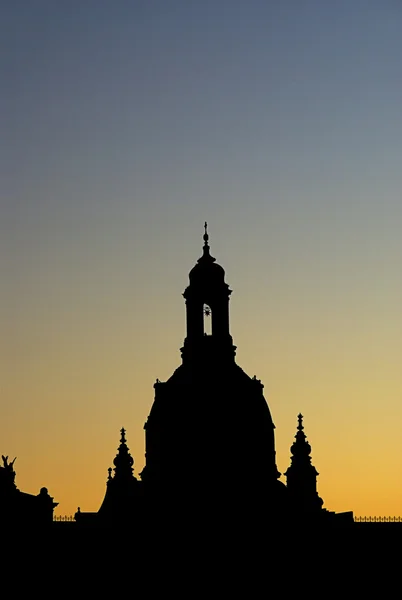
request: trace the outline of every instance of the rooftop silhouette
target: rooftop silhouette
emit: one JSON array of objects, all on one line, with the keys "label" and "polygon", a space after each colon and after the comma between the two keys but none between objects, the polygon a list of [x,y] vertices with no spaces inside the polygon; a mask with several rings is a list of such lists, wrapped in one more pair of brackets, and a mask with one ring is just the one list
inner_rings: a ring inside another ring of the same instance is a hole
[{"label": "rooftop silhouette", "polygon": [[[133,460],[126,445],[125,430],[121,430],[121,443],[116,458],[113,478],[110,469],[104,501],[97,513],[76,512],[76,520],[83,526],[90,523],[114,523],[123,517],[127,523],[140,514],[160,527],[172,520],[179,526],[221,527],[230,523],[235,515],[240,526],[247,528],[252,523],[267,527],[279,521],[322,519],[333,520],[337,515],[321,508],[323,503],[316,491],[316,471],[311,464],[310,448],[305,439],[301,417],[295,443],[292,447],[292,464],[286,472],[287,486],[279,480],[281,474],[277,468],[275,446],[275,428],[270,409],[263,395],[263,384],[255,376],[251,377],[236,363],[236,349],[230,331],[229,304],[232,291],[225,279],[225,271],[211,254],[208,229],[206,222],[204,228],[202,254],[189,274],[189,283],[183,293],[186,309],[186,334],[181,351],[181,363],[168,380],[154,382],[154,401],[145,424],[145,465],[138,481],[133,474]],[[345,515],[352,522],[352,512]]]},{"label": "rooftop silhouette", "polygon": [[[263,392],[264,386],[256,376],[251,377],[236,363],[236,349],[230,331],[229,305],[232,291],[225,279],[225,271],[211,254],[206,222],[204,228],[202,254],[189,274],[189,282],[183,293],[186,310],[186,334],[181,350],[181,363],[166,381],[155,380],[154,400],[145,425],[145,465],[138,479],[134,474],[134,459],[128,448],[125,428],[120,430],[120,442],[113,463],[115,468],[109,467],[104,498],[97,512],[86,512],[79,507],[72,524],[81,531],[126,526],[140,527],[146,523],[147,530],[162,530],[174,525],[176,531],[214,531],[231,528],[235,519],[237,528],[245,532],[257,529],[267,531],[281,523],[323,527],[337,525],[353,524],[353,512],[337,513],[326,509],[317,489],[317,471],[312,463],[311,448],[304,431],[303,416],[299,414],[295,440],[291,447],[291,463],[285,473],[286,485],[281,480],[276,461],[274,420]],[[20,492],[15,485],[14,459],[11,463],[5,455],[0,470],[0,499],[2,510],[13,518],[21,520],[21,515],[42,526],[53,522],[53,510],[57,505],[43,487],[37,497]]]}]

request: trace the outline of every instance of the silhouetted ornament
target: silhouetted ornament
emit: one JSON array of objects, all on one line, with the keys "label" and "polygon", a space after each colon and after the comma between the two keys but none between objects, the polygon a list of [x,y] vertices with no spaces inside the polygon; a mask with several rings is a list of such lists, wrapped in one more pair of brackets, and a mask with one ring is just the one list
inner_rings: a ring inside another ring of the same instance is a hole
[{"label": "silhouetted ornament", "polygon": [[220,265],[216,263],[216,259],[210,255],[209,236],[207,230],[207,223],[205,222],[204,226],[205,232],[203,236],[204,242],[202,257],[198,259],[197,263],[191,270],[189,274],[190,283],[194,284],[199,282],[201,284],[207,281],[210,283],[224,283],[225,271]]},{"label": "silhouetted ornament", "polygon": [[310,513],[322,509],[323,501],[318,495],[316,487],[316,479],[319,473],[311,463],[311,447],[307,440],[304,432],[303,419],[301,412],[298,416],[298,423],[295,441],[291,447],[291,464],[285,473],[287,480],[287,487],[292,496],[296,507],[300,510]]},{"label": "silhouetted ornament", "polygon": [[128,448],[126,444],[125,431],[123,427],[120,432],[121,434],[120,445],[118,449],[118,452],[113,462],[115,466],[115,478],[125,477],[132,476],[133,470],[134,460],[130,453]]},{"label": "silhouetted ornament", "polygon": [[300,413],[298,416],[298,424],[296,436],[295,435],[296,440],[291,447],[291,452],[293,456],[302,456],[308,457],[311,453],[311,446],[307,441],[306,436],[304,432],[303,419],[303,415]]},{"label": "silhouetted ornament", "polygon": [[13,487],[17,487],[15,485],[15,480],[16,474],[14,470],[13,466],[16,460],[16,456],[9,464],[8,460],[8,456],[6,456],[2,455],[4,474],[4,478],[8,485]]}]

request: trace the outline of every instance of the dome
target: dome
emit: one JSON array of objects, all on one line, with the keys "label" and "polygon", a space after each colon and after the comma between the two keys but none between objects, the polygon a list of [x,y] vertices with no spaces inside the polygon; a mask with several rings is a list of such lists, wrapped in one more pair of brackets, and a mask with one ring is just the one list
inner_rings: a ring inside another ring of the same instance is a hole
[{"label": "dome", "polygon": [[[209,255],[209,246],[208,248],[208,255],[204,254],[197,262],[197,263],[191,270],[189,274],[190,283],[212,281],[224,282],[225,274],[223,267],[216,263],[214,258]],[[205,245],[204,248],[205,251]]]},{"label": "dome", "polygon": [[310,456],[311,452],[311,447],[307,440],[304,432],[303,419],[303,415],[299,413],[298,418],[298,423],[297,432],[295,437],[295,441],[292,445],[290,450],[293,456],[299,457],[308,457],[309,460],[311,460]]},{"label": "dome", "polygon": [[120,445],[116,456],[113,461],[115,467],[115,471],[116,475],[123,473],[128,474],[132,474],[134,462],[134,460],[130,453],[128,448],[126,444],[125,434],[125,430],[123,427],[121,430],[121,436]]},{"label": "dome", "polygon": [[219,283],[224,283],[225,273],[223,267],[216,263],[216,259],[210,255],[210,248],[208,243],[209,237],[207,231],[207,225],[205,222],[205,232],[203,237],[204,241],[203,252],[203,256],[198,260],[196,265],[191,270],[189,274],[190,283],[212,283],[210,282]]}]

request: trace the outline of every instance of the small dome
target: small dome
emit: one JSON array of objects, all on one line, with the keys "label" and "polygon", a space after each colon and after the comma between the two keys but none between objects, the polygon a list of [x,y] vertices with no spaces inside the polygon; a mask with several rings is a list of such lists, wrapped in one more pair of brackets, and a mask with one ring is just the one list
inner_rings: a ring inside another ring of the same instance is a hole
[{"label": "small dome", "polygon": [[292,444],[291,449],[291,451],[292,455],[305,456],[309,456],[311,453],[311,446],[306,440],[296,436],[296,441]]},{"label": "small dome", "polygon": [[196,265],[191,270],[189,274],[190,283],[205,283],[207,282],[224,283],[225,273],[223,267],[216,263],[216,259],[210,255],[210,248],[208,243],[209,237],[207,231],[207,225],[205,222],[205,233],[203,237],[204,241],[203,252],[203,256],[198,260]]},{"label": "small dome", "polygon": [[191,270],[189,274],[190,283],[202,282],[207,281],[211,281],[224,282],[225,274],[223,267],[216,263],[214,258],[208,254],[208,258],[204,253],[204,255]]},{"label": "small dome", "polygon": [[115,472],[117,474],[123,472],[131,474],[133,470],[132,468],[134,464],[134,460],[130,453],[128,448],[126,444],[125,434],[125,430],[123,427],[121,430],[121,436],[120,445],[116,456],[113,461],[115,468]]},{"label": "small dome", "polygon": [[300,413],[298,416],[298,423],[297,432],[295,437],[295,441],[292,445],[290,450],[293,456],[302,457],[309,457],[309,461],[312,459],[308,456],[311,454],[311,447],[307,440],[304,432],[303,419],[303,415]]}]

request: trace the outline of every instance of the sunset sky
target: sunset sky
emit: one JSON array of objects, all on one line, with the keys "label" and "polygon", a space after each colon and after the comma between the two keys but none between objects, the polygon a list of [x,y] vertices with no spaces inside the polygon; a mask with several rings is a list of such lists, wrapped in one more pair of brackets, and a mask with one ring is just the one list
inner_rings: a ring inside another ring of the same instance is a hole
[{"label": "sunset sky", "polygon": [[144,464],[144,423],[152,405],[154,381],[167,379],[180,363],[180,349],[185,335],[184,291],[190,270],[201,254],[204,220],[209,222],[211,252],[224,267],[231,289],[231,328],[240,367],[262,380],[276,427],[277,465],[282,474],[288,466],[299,411],[303,412],[314,464],[319,472],[318,489],[329,511],[353,510],[356,515],[402,515],[402,3],[396,0],[118,0],[23,0],[3,2],[0,11],[0,203],[0,453],[15,458],[18,488],[35,495],[44,485],[59,504],[58,515],[100,508],[108,472],[118,447],[120,427],[125,426],[137,476]]}]

